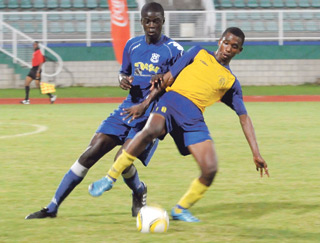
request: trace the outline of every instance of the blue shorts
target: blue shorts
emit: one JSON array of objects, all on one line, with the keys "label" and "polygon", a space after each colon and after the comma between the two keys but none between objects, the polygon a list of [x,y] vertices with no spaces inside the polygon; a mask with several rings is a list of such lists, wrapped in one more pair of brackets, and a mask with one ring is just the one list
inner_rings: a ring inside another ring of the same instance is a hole
[{"label": "blue shorts", "polygon": [[205,123],[203,115],[200,109],[191,101],[185,97],[173,91],[169,91],[162,96],[159,101],[156,105],[152,113],[156,113],[162,115],[166,120],[166,132],[170,134],[174,140],[179,150],[182,155],[186,155],[191,154],[187,147],[190,145],[202,142],[208,140],[212,140],[212,139],[206,124]]},{"label": "blue shorts", "polygon": [[[146,120],[142,121],[138,123],[133,127],[129,126],[126,122],[122,120],[122,117],[117,117],[117,113],[112,113],[108,118],[103,121],[96,131],[96,133],[101,133],[109,135],[113,135],[117,140],[117,144],[119,145],[123,145],[127,139],[133,139],[136,134],[140,131],[141,131],[144,126],[146,122]],[[147,146],[144,152],[139,156],[138,157],[145,166],[147,166],[158,145],[158,140],[155,140]]]},{"label": "blue shorts", "polygon": [[121,120],[121,118],[117,118],[111,114],[110,116],[101,123],[96,132],[111,135],[117,137],[118,143],[118,145],[122,145],[128,139],[132,139],[135,135],[137,133],[142,129],[145,124],[146,120],[136,125],[135,127],[131,127]]}]

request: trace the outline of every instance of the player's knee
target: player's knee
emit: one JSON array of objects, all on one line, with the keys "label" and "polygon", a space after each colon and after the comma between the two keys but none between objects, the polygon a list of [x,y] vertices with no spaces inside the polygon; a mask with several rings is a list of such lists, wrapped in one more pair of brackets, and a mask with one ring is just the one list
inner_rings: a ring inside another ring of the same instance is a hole
[{"label": "player's knee", "polygon": [[134,165],[133,164],[131,165],[125,169],[122,173],[123,178],[130,178],[134,176],[137,170],[136,169]]},{"label": "player's knee", "polygon": [[144,137],[147,141],[151,141],[159,136],[161,131],[159,130],[161,129],[157,129],[157,127],[152,128],[148,127],[146,127],[143,129],[143,133]]},{"label": "player's knee", "polygon": [[210,186],[214,179],[216,174],[217,174],[218,170],[218,168],[217,163],[210,163],[212,164],[207,164],[203,169],[202,167],[202,172],[201,176],[204,180],[205,181],[207,186]]}]

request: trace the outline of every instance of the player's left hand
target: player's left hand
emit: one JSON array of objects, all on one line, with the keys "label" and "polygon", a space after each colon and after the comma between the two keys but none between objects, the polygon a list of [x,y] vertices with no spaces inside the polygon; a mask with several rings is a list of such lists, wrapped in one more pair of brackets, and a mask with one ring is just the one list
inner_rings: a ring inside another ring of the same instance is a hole
[{"label": "player's left hand", "polygon": [[162,83],[164,74],[157,74],[152,76],[150,81],[151,85],[150,89],[151,91],[156,88],[160,87],[161,83]]},{"label": "player's left hand", "polygon": [[119,114],[122,115],[126,115],[126,117],[122,119],[125,120],[126,120],[131,117],[131,119],[127,122],[129,123],[136,119],[140,117],[145,113],[146,108],[143,104],[139,104],[128,108],[123,108],[123,112]]},{"label": "player's left hand", "polygon": [[254,156],[253,159],[256,166],[256,170],[259,171],[260,171],[260,176],[263,177],[263,175],[267,175],[269,178],[269,173],[267,164],[264,159],[260,156]]}]

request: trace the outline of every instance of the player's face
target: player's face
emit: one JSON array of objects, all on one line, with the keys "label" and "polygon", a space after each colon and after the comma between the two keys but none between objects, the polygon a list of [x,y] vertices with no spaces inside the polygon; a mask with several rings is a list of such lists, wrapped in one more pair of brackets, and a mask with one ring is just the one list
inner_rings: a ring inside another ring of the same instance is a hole
[{"label": "player's face", "polygon": [[141,23],[143,27],[145,33],[146,39],[148,43],[153,43],[157,42],[160,38],[161,37],[162,27],[164,23],[164,18],[161,13],[162,12],[155,12],[149,11],[142,14]]},{"label": "player's face", "polygon": [[218,44],[219,44],[218,50],[216,52],[216,57],[218,61],[225,65],[228,65],[231,60],[235,55],[239,54],[242,50],[242,40],[240,37],[236,36],[231,33],[228,33],[220,39]]}]

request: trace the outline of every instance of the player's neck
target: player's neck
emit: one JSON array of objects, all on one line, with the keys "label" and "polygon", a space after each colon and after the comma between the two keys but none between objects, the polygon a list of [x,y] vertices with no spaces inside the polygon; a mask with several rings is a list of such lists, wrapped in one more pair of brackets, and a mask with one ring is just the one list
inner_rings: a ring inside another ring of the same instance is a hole
[{"label": "player's neck", "polygon": [[146,43],[149,44],[157,44],[155,43],[159,42],[160,38],[161,40],[161,35],[157,38],[151,38],[146,36],[145,39]]},{"label": "player's neck", "polygon": [[229,60],[222,60],[221,56],[216,52],[218,51],[214,52],[215,57],[218,62],[222,65],[227,66],[229,66],[230,61],[231,63],[231,59]]}]

